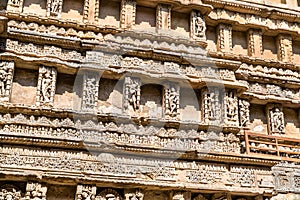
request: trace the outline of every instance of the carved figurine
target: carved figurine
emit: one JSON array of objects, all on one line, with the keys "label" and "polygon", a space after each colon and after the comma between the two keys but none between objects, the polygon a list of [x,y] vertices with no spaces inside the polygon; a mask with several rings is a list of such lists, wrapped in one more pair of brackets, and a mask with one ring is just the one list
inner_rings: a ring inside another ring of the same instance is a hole
[{"label": "carved figurine", "polygon": [[192,29],[193,37],[196,38],[201,38],[205,39],[206,35],[205,37],[206,26],[204,20],[203,20],[199,11],[193,11],[192,14],[192,27],[193,31]]},{"label": "carved figurine", "polygon": [[166,115],[167,115],[173,118],[178,116],[179,110],[179,90],[174,86],[169,86],[169,88],[166,88],[165,91],[165,97]]},{"label": "carved figurine", "polygon": [[280,107],[275,107],[271,110],[270,111],[270,117],[271,125],[270,123],[271,127],[270,125],[271,131],[273,133],[284,133],[285,131],[284,121],[284,117],[283,112],[278,108]]},{"label": "carved figurine", "polygon": [[243,127],[247,126],[247,122],[248,124],[250,120],[250,113],[249,109],[250,103],[246,100],[239,100],[239,105],[240,121],[240,125]]},{"label": "carved figurine", "polygon": [[125,104],[125,109],[129,109],[130,107],[133,111],[137,111],[139,109],[140,105],[140,83],[139,79],[136,78],[126,77],[125,82],[125,102],[128,102],[126,103]]},{"label": "carved figurine", "polygon": [[8,71],[9,69],[5,63],[1,63],[0,74],[0,96],[5,96],[6,94],[7,83],[8,79],[9,71]]},{"label": "carved figurine", "polygon": [[53,68],[49,67],[41,66],[39,72],[39,77],[37,91],[38,92],[37,97],[37,105],[52,105],[54,98],[55,89],[56,75],[56,70]]}]

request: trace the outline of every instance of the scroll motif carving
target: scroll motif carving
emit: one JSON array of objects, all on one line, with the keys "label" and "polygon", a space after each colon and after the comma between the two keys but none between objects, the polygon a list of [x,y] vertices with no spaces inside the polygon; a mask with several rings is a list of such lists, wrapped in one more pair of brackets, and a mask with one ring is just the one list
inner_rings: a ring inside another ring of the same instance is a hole
[{"label": "scroll motif carving", "polygon": [[76,196],[76,200],[94,200],[95,198],[96,192],[96,188],[97,190],[96,186],[86,185],[78,185],[77,188]]},{"label": "scroll motif carving", "polygon": [[217,43],[218,51],[224,52],[228,52],[232,50],[232,26],[230,25],[223,24],[219,24],[218,29],[218,36]]},{"label": "scroll motif carving", "polygon": [[159,4],[157,7],[156,27],[159,29],[170,29],[171,27],[171,6],[169,5],[163,4]]},{"label": "scroll motif carving", "polygon": [[263,51],[262,35],[262,31],[261,30],[251,29],[248,32],[248,55],[251,56],[258,56],[262,55]]},{"label": "scroll motif carving", "polygon": [[136,193],[129,193],[125,194],[125,200],[143,200],[144,198],[144,194],[142,192],[138,191],[134,192]]},{"label": "scroll motif carving", "polygon": [[278,51],[277,49],[278,54],[278,58],[280,61],[287,62],[292,62],[293,56],[292,41],[292,37],[290,35],[286,35],[280,34],[277,39],[277,43]]},{"label": "scroll motif carving", "polygon": [[130,28],[135,24],[136,12],[136,1],[134,0],[122,0],[121,5],[121,24],[122,28]]},{"label": "scroll motif carving", "polygon": [[0,199],[7,200],[20,200],[22,199],[21,195],[21,191],[16,187],[13,185],[6,184],[4,185],[0,188]]},{"label": "scroll motif carving", "polygon": [[274,134],[280,134],[285,133],[285,126],[283,109],[281,105],[275,104],[277,105],[267,105],[268,124],[269,132],[269,133]]},{"label": "scroll motif carving", "polygon": [[220,96],[218,88],[216,88],[212,87],[212,88],[202,90],[202,107],[203,119],[205,123],[209,123],[214,122],[216,123],[221,120],[221,111]]},{"label": "scroll motif carving", "polygon": [[191,37],[194,39],[206,39],[206,33],[205,35],[206,29],[206,25],[204,20],[201,15],[200,11],[194,10],[191,13]]},{"label": "scroll motif carving", "polygon": [[106,189],[102,191],[97,195],[95,200],[122,200],[121,196],[116,190],[110,189]]},{"label": "scroll motif carving", "polygon": [[9,101],[12,84],[13,79],[14,67],[14,62],[1,62],[0,65],[0,97],[1,101]]},{"label": "scroll motif carving", "polygon": [[50,16],[59,16],[62,10],[62,0],[48,0],[47,7],[47,15]]},{"label": "scroll motif carving", "polygon": [[140,90],[141,82],[139,78],[130,77],[126,77],[125,79],[124,86],[124,109],[128,111],[138,111],[140,107],[140,95],[141,91]]},{"label": "scroll motif carving", "polygon": [[165,112],[165,118],[168,119],[178,119],[179,115],[180,97],[180,88],[178,85],[170,84],[166,84],[166,85],[164,88],[164,94]]},{"label": "scroll motif carving", "polygon": [[83,83],[82,100],[81,109],[87,111],[91,111],[95,109],[97,105],[98,94],[99,86],[99,78],[100,78],[98,73],[90,71],[85,71],[83,77]]},{"label": "scroll motif carving", "polygon": [[224,106],[225,108],[225,124],[230,125],[238,125],[238,102],[236,90],[232,90],[230,89],[225,92]]},{"label": "scroll motif carving", "polygon": [[239,102],[239,108],[240,122],[240,126],[245,127],[247,126],[250,121],[250,109],[249,111],[250,103],[246,100],[240,99]]},{"label": "scroll motif carving", "polygon": [[26,190],[25,199],[32,200],[46,200],[47,187],[43,186],[39,183],[27,183]]},{"label": "scroll motif carving", "polygon": [[55,68],[43,66],[40,66],[39,70],[39,74],[37,90],[37,94],[36,105],[38,106],[42,105],[43,106],[53,106],[54,97],[55,93],[55,89],[57,72]]}]

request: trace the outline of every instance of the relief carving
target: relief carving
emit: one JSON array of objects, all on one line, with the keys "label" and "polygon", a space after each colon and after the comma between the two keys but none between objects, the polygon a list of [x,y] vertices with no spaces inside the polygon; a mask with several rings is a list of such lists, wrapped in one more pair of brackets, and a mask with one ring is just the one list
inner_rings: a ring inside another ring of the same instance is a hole
[{"label": "relief carving", "polygon": [[83,77],[83,81],[82,100],[81,109],[85,111],[92,111],[96,108],[97,104],[98,96],[99,84],[99,80],[100,78],[98,73],[96,72],[89,71],[85,71]]},{"label": "relief carving", "polygon": [[136,10],[136,1],[134,0],[122,0],[121,5],[121,27],[124,28],[131,28],[134,24],[135,26]]},{"label": "relief carving", "polygon": [[281,134],[285,133],[285,125],[283,109],[281,105],[277,104],[273,105],[267,105],[267,113],[268,123],[269,133],[272,134]]},{"label": "relief carving", "polygon": [[138,191],[134,192],[136,193],[126,193],[125,196],[125,200],[143,200],[144,198],[144,194],[142,192]]},{"label": "relief carving", "polygon": [[221,109],[220,96],[218,88],[208,88],[210,89],[206,89],[202,90],[202,105],[203,121],[206,123],[217,123],[217,121],[220,122],[221,118]]},{"label": "relief carving", "polygon": [[223,24],[219,24],[218,29],[217,27],[218,32],[217,43],[217,47],[218,51],[225,52],[230,52],[232,49],[232,27],[231,25]]},{"label": "relief carving", "polygon": [[239,101],[239,108],[240,122],[240,126],[244,127],[248,126],[248,124],[250,121],[250,111],[249,109],[250,105],[249,101],[241,99]]},{"label": "relief carving", "polygon": [[95,200],[96,190],[97,188],[95,186],[87,185],[78,185],[77,188],[76,196],[76,200]]},{"label": "relief carving", "polygon": [[141,88],[141,82],[139,78],[129,77],[125,77],[124,86],[124,110],[129,111],[138,111],[140,107],[140,102]]},{"label": "relief carving", "polygon": [[258,57],[262,55],[263,53],[263,46],[262,35],[262,31],[260,30],[254,29],[250,29],[248,32],[248,55],[250,56],[254,56]]},{"label": "relief carving", "polygon": [[120,194],[115,190],[111,189],[106,189],[102,191],[97,195],[95,200],[122,200],[122,198]]},{"label": "relief carving", "polygon": [[192,38],[197,40],[198,39],[206,39],[206,25],[204,20],[202,16],[201,15],[200,11],[196,10],[193,10],[191,13],[191,36]]},{"label": "relief carving", "polygon": [[31,183],[27,183],[26,190],[25,199],[32,200],[46,200],[47,187],[43,186],[39,183],[35,183],[29,182]]},{"label": "relief carving", "polygon": [[224,107],[225,105],[225,124],[228,125],[233,125],[237,126],[238,124],[238,100],[236,90],[234,90],[230,89],[225,92]]},{"label": "relief carving", "polygon": [[13,185],[6,184],[2,186],[1,185],[0,192],[0,199],[3,200],[22,200],[21,192],[22,191],[18,189],[18,188]]},{"label": "relief carving", "polygon": [[180,97],[180,88],[178,85],[172,84],[166,84],[164,88],[164,94],[165,112],[165,118],[168,119],[178,119],[179,115]]},{"label": "relief carving", "polygon": [[277,38],[277,43],[278,51],[277,49],[278,55],[278,60],[285,62],[292,62],[293,58],[293,52],[292,41],[292,37],[290,35],[286,35],[280,34]]},{"label": "relief carving", "polygon": [[40,66],[39,71],[38,83],[37,88],[37,94],[36,105],[39,106],[53,106],[54,97],[55,93],[56,81],[57,72],[55,68],[43,66]]},{"label": "relief carving", "polygon": [[157,9],[156,26],[159,29],[163,29],[167,30],[171,28],[171,6],[166,4],[158,4]]},{"label": "relief carving", "polygon": [[11,90],[13,78],[14,70],[14,62],[1,62],[0,65],[0,100],[4,102],[5,102],[9,101],[10,97]]},{"label": "relief carving", "polygon": [[59,16],[62,10],[62,0],[48,0],[47,7],[47,15],[50,16]]}]

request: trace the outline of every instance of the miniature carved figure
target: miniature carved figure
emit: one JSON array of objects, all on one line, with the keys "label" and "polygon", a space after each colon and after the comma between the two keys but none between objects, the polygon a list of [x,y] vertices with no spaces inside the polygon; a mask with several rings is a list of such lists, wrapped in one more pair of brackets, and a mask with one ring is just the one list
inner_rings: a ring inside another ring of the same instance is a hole
[{"label": "miniature carved figure", "polygon": [[3,185],[1,189],[0,190],[0,200],[19,200],[23,199],[21,197],[21,191],[20,191],[15,187],[12,185]]},{"label": "miniature carved figure", "polygon": [[250,120],[250,113],[249,109],[250,103],[246,100],[240,100],[239,103],[239,107],[240,111],[239,109],[240,117],[240,125],[243,127],[247,126],[247,124]]},{"label": "miniature carved figure", "polygon": [[88,72],[87,71],[84,75],[83,95],[82,100],[82,109],[85,110],[92,110],[95,108],[96,104],[96,100],[98,92],[98,80],[96,76],[95,75]]},{"label": "miniature carved figure", "polygon": [[170,88],[165,88],[165,97],[166,115],[167,115],[171,117],[177,117],[179,113],[179,89],[172,85],[168,87]]},{"label": "miniature carved figure", "polygon": [[205,24],[204,20],[203,20],[199,11],[193,11],[192,14],[192,27],[193,31],[192,29],[193,37],[196,38],[205,38],[206,25]]},{"label": "miniature carved figure", "polygon": [[37,97],[37,105],[52,105],[54,97],[55,89],[56,74],[56,70],[53,68],[49,67],[41,66],[39,70],[39,77],[37,91],[38,92]]},{"label": "miniature carved figure", "polygon": [[6,94],[7,80],[8,82],[9,69],[5,63],[1,63],[0,74],[0,94],[1,96],[5,96]]},{"label": "miniature carved figure", "polygon": [[140,83],[139,79],[136,78],[126,77],[125,82],[125,109],[133,109],[131,110],[136,111],[139,109],[140,105]]},{"label": "miniature carved figure", "polygon": [[227,90],[225,96],[225,103],[226,109],[225,122],[228,123],[237,123],[238,121],[238,101],[236,96],[236,92],[233,90]]},{"label": "miniature carved figure", "polygon": [[95,200],[96,188],[95,186],[83,185],[78,185],[77,188],[77,199],[75,200]]},{"label": "miniature carved figure", "polygon": [[221,116],[220,115],[220,107],[219,94],[219,90],[218,92],[217,88],[210,88],[209,90],[205,90],[203,93],[203,109],[204,119],[206,122],[211,121],[220,120]]},{"label": "miniature carved figure", "polygon": [[285,131],[284,120],[284,116],[282,111],[277,106],[270,110],[270,124],[271,132],[274,133],[284,133]]}]

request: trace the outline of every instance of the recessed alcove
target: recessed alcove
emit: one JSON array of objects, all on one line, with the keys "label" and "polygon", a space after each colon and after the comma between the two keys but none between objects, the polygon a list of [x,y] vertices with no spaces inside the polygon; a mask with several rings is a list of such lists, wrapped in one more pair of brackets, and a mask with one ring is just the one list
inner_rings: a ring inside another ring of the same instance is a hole
[{"label": "recessed alcove", "polygon": [[102,0],[100,1],[99,16],[99,20],[100,26],[116,27],[119,28],[120,26],[120,1],[116,0]]},{"label": "recessed alcove", "polygon": [[77,21],[81,22],[83,18],[84,0],[64,0],[63,3],[62,13],[61,17],[64,19],[70,20],[73,21]]},{"label": "recessed alcove", "polygon": [[247,46],[247,34],[246,32],[238,31],[232,31],[232,39],[233,53],[237,54],[246,55],[247,55],[248,51]]},{"label": "recessed alcove", "polygon": [[35,15],[44,16],[46,15],[46,0],[24,0],[23,11],[23,13]]},{"label": "recessed alcove", "polygon": [[190,27],[190,18],[189,14],[185,13],[174,12],[173,10],[171,17],[171,29],[174,30],[180,35],[182,34],[183,37],[189,37]]},{"label": "recessed alcove", "polygon": [[160,118],[162,117],[162,114],[163,88],[161,85],[155,84],[146,84],[141,87],[141,103],[140,101],[141,107],[141,115],[145,117]]},{"label": "recessed alcove", "polygon": [[180,93],[180,106],[181,120],[183,121],[187,121],[200,122],[201,114],[200,108],[201,96],[200,90],[195,90],[192,88],[181,88]]},{"label": "recessed alcove", "polygon": [[270,60],[277,60],[277,53],[276,38],[271,36],[264,35],[263,38],[263,58]]},{"label": "recessed alcove", "polygon": [[136,21],[135,28],[138,29],[155,29],[156,25],[156,9],[154,8],[137,5],[136,10]]}]

